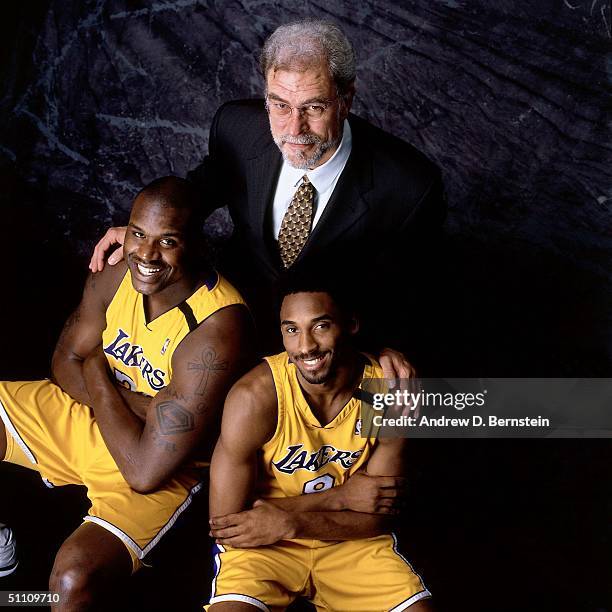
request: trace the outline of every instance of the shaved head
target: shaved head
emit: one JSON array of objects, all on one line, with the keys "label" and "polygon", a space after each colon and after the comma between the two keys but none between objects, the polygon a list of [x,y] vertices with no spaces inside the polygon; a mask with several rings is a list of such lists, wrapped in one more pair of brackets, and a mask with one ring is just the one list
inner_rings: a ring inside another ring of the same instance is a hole
[{"label": "shaved head", "polygon": [[148,184],[139,192],[134,200],[133,208],[153,205],[163,209],[173,209],[182,211],[182,217],[184,221],[184,232],[192,239],[202,238],[201,230],[203,223],[201,202],[197,192],[191,183],[184,179],[173,176],[166,176],[157,179]]},{"label": "shaved head", "polygon": [[159,205],[163,207],[176,208],[181,209],[185,208],[194,211],[198,209],[199,205],[197,194],[193,186],[187,180],[174,176],[164,176],[153,181],[143,188],[137,195],[135,200],[142,198],[155,201]]}]

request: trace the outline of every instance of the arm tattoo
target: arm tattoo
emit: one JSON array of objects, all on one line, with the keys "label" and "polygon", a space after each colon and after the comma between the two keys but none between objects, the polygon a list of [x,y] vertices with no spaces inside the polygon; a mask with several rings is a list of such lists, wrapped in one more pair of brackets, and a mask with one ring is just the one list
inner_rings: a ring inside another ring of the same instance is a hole
[{"label": "arm tattoo", "polygon": [[188,432],[194,430],[194,419],[193,414],[184,407],[177,403],[172,401],[163,401],[156,406],[156,413],[160,431],[162,435],[170,435]]},{"label": "arm tattoo", "polygon": [[186,396],[173,388],[171,384],[165,389],[166,395],[178,401],[188,401],[192,398],[191,394]]},{"label": "arm tattoo", "polygon": [[208,385],[210,374],[227,369],[228,365],[227,361],[218,359],[216,351],[212,349],[205,348],[202,353],[200,363],[190,362],[189,361],[187,369],[190,370],[196,370],[201,372],[201,378],[195,393],[200,396],[204,395]]},{"label": "arm tattoo", "polygon": [[68,318],[65,323],[63,328],[60,334],[57,344],[62,347],[65,345],[65,339],[70,329],[81,320],[80,305]]},{"label": "arm tattoo", "polygon": [[66,332],[72,327],[79,322],[81,318],[80,305],[68,318],[65,323],[63,331]]},{"label": "arm tattoo", "polygon": [[167,452],[176,452],[176,444],[172,442],[168,442],[160,438],[160,435],[154,426],[150,426],[149,431],[150,429],[152,439],[153,439],[157,447],[161,448]]}]

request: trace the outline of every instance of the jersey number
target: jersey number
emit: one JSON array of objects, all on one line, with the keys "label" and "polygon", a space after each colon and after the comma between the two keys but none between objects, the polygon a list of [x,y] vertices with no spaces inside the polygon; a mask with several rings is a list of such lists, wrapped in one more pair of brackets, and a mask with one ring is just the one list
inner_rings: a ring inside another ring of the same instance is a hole
[{"label": "jersey number", "polygon": [[114,374],[117,381],[123,386],[127,389],[132,391],[136,391],[137,389],[136,385],[133,379],[123,372],[114,367]]},{"label": "jersey number", "polygon": [[325,474],[317,478],[309,481],[304,484],[303,491],[304,494],[320,492],[331,488],[334,486],[335,478],[329,474]]}]

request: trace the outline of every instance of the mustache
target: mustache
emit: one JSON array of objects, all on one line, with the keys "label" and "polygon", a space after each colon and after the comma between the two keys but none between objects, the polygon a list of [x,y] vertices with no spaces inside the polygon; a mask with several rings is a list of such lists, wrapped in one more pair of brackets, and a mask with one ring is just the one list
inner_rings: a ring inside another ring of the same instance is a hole
[{"label": "mustache", "polygon": [[127,257],[127,262],[132,262],[137,264],[148,265],[156,265],[161,267],[165,266],[162,260],[157,260],[159,259],[146,261],[140,259],[139,257],[135,255],[130,253]]},{"label": "mustache", "polygon": [[309,360],[317,358],[324,356],[327,352],[322,352],[318,351],[320,352],[312,352],[310,353],[296,354],[291,357],[296,360]]},{"label": "mustache", "polygon": [[296,136],[292,136],[287,134],[281,135],[279,139],[283,145],[284,143],[295,144],[320,144],[323,142],[321,138],[314,134],[303,134]]}]

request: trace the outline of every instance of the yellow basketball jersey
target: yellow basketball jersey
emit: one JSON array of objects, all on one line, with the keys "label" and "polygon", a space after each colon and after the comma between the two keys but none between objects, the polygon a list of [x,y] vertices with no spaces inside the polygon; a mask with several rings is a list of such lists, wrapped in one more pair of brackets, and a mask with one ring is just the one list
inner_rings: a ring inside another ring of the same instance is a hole
[{"label": "yellow basketball jersey", "polygon": [[[184,301],[147,324],[144,311],[143,296],[133,288],[128,269],[106,312],[106,328],[103,333],[103,349],[111,369],[117,380],[132,390],[153,396],[170,382],[172,375],[171,361],[173,353],[185,336],[213,313],[227,306],[245,303],[236,289],[225,279],[215,271],[205,281],[203,285]],[[205,362],[207,357],[202,355]]]},{"label": "yellow basketball jersey", "polygon": [[[297,378],[297,371],[286,352],[266,358],[272,372],[278,400],[278,417],[276,430],[272,438],[262,447],[265,476],[259,484],[258,494],[263,498],[287,497],[316,492],[340,485],[352,474],[367,462],[376,444],[376,438],[361,437],[360,400],[353,396],[333,420],[325,426],[321,426],[305,399]],[[379,364],[372,360],[364,366],[363,379],[384,378]]]}]

